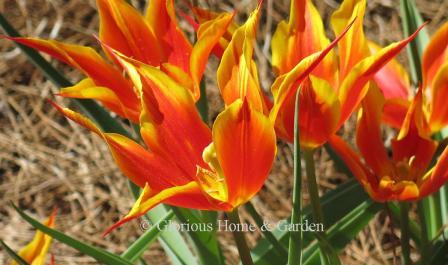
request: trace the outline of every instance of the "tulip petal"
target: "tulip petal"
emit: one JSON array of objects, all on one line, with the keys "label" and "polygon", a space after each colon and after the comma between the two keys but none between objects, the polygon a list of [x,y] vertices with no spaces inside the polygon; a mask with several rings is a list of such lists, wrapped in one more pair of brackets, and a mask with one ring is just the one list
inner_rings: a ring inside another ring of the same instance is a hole
[{"label": "tulip petal", "polygon": [[142,110],[140,118],[141,135],[146,144],[152,152],[169,160],[176,158],[176,165],[188,176],[192,179],[196,176],[197,165],[208,169],[206,164],[202,161],[202,151],[211,141],[211,132],[207,125],[203,122],[196,108],[191,93],[186,89],[182,87],[163,72],[156,68],[128,58],[123,57],[119,59],[141,95],[142,105]]},{"label": "tulip petal", "polygon": [[[113,91],[121,101],[114,104],[117,105],[122,105],[129,110],[127,114],[131,116],[123,116],[135,122],[136,122],[138,117],[132,114],[139,111],[139,105],[138,100],[133,90],[131,83],[122,76],[121,72],[108,63],[95,51],[91,48],[77,45],[67,44],[52,40],[47,40],[31,38],[10,38],[14,41],[46,53],[57,59],[62,61],[78,69],[93,80],[96,86],[106,87]],[[117,114],[123,115],[123,111],[119,111],[116,107],[113,111],[118,111]]]},{"label": "tulip petal", "polygon": [[153,191],[160,191],[169,187],[183,185],[191,181],[191,179],[178,169],[171,160],[167,160],[148,151],[132,140],[124,136],[113,133],[103,133],[92,121],[78,113],[66,108],[62,108],[54,103],[52,103],[63,115],[98,135],[103,138],[108,145],[114,159],[122,172],[132,181],[142,188],[147,182]]},{"label": "tulip petal", "polygon": [[123,224],[143,215],[156,206],[161,203],[165,203],[186,208],[204,210],[216,210],[216,208],[204,195],[196,182],[190,182],[181,186],[176,186],[165,189],[159,192],[154,192],[147,183],[146,184],[139,197],[128,214],[122,219],[107,229],[103,235],[105,236]]},{"label": "tulip petal", "polygon": [[408,100],[406,100],[398,98],[393,98],[395,99],[391,99],[387,100],[384,104],[383,111],[383,116],[382,118],[383,122],[389,125],[394,128],[399,129],[402,125],[407,113],[410,103]]},{"label": "tulip petal", "polygon": [[253,107],[259,111],[267,111],[264,101],[263,94],[260,87],[258,79],[257,69],[252,57],[254,48],[253,43],[256,37],[256,27],[258,23],[260,6],[259,4],[257,9],[252,13],[244,25],[238,28],[235,32],[229,45],[224,52],[222,59],[217,71],[217,80],[220,91],[224,101],[227,106],[233,103],[235,100],[245,98],[250,101]]},{"label": "tulip petal", "polygon": [[392,161],[389,159],[387,151],[383,143],[383,138],[381,132],[381,114],[384,104],[384,97],[376,86],[375,87],[372,83],[369,91],[362,104],[362,109],[359,114],[356,132],[356,139],[357,145],[367,164],[377,176],[392,176],[394,171]]},{"label": "tulip petal", "polygon": [[431,39],[424,51],[422,61],[423,87],[425,90],[433,85],[434,79],[442,65],[448,60],[448,21],[443,26],[438,29]]},{"label": "tulip petal", "polygon": [[200,82],[202,78],[209,57],[214,48],[219,42],[222,37],[227,31],[228,27],[232,21],[234,15],[225,13],[214,19],[206,22],[200,25],[198,32],[198,39],[193,48],[190,59],[190,67],[191,75],[195,88],[193,93],[195,100],[198,100],[200,96]]},{"label": "tulip petal", "polygon": [[355,65],[364,58],[370,55],[370,52],[365,37],[363,26],[363,22],[367,0],[344,0],[337,11],[335,11],[331,17],[331,23],[335,33],[335,35],[340,35],[341,33],[348,24],[355,19],[352,29],[348,32],[346,37],[341,40],[338,45],[339,51],[340,63],[339,67],[340,71],[340,80],[344,79]]},{"label": "tulip petal", "polygon": [[[335,90],[324,80],[310,75],[309,79],[305,79],[301,86],[300,93],[299,115],[300,143],[302,148],[307,149],[312,149],[317,147],[326,142],[330,135],[334,134],[339,121],[340,109],[340,105]],[[285,135],[281,136],[291,143],[294,138],[294,120],[295,98],[292,97],[288,99],[277,120],[278,126],[284,125],[284,129]]]},{"label": "tulip petal", "polygon": [[215,146],[217,158],[222,169],[228,192],[228,203],[234,207],[236,207],[246,202],[259,191],[267,178],[275,157],[276,151],[276,140],[274,128],[270,120],[262,113],[252,108],[247,100],[236,100],[217,117],[213,127],[213,142]]},{"label": "tulip petal", "polygon": [[341,84],[339,97],[342,107],[342,111],[340,125],[344,123],[359,104],[366,94],[368,90],[368,83],[381,68],[385,65],[395,56],[411,41],[415,38],[418,33],[426,24],[423,24],[417,31],[407,38],[399,42],[393,43],[382,49],[375,54],[364,59],[351,69]]},{"label": "tulip petal", "polygon": [[421,184],[420,189],[422,197],[429,195],[434,192],[438,191],[448,180],[448,148],[446,148],[440,156],[434,168],[427,173],[421,180]]},{"label": "tulip petal", "polygon": [[[330,42],[326,37],[321,17],[313,4],[311,0],[292,0],[291,5],[290,18],[288,24],[284,21],[280,22],[272,38],[272,65],[277,75],[282,75],[293,69],[296,64],[306,57],[325,48]],[[332,85],[336,85],[338,71],[334,52],[331,52],[316,68],[313,72],[313,75],[328,80]]]},{"label": "tulip petal", "polygon": [[[386,99],[402,99],[407,100],[410,93],[411,88],[408,74],[404,68],[396,59],[392,59],[392,60],[376,73],[374,79],[380,89],[384,95]],[[370,40],[368,43],[371,53],[375,54],[382,48]]]},{"label": "tulip petal", "polygon": [[448,106],[446,100],[448,97],[448,60],[441,67],[438,71],[434,79],[431,89],[431,95],[430,116],[429,122],[431,127],[431,132],[437,132],[444,128],[444,127],[448,125]]},{"label": "tulip petal", "polygon": [[[29,244],[19,251],[18,255],[28,263],[32,265],[44,265],[46,258],[52,239],[53,238],[38,230],[35,235],[33,239]],[[50,216],[43,224],[51,228],[55,228],[56,211],[55,209]],[[14,260],[10,265],[18,265]]]},{"label": "tulip petal", "polygon": [[140,13],[125,1],[121,0],[97,0],[97,4],[100,17],[100,27],[99,36],[102,42],[126,55],[134,58],[149,64],[158,66],[164,59],[160,45],[155,35],[143,17]]}]

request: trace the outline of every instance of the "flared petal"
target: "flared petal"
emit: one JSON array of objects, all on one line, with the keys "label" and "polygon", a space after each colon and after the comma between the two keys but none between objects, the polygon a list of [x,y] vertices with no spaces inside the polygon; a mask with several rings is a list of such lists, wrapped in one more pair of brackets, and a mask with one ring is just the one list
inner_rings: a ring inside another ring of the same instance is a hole
[{"label": "flared petal", "polygon": [[363,22],[367,0],[345,0],[333,14],[331,17],[331,23],[336,36],[341,34],[341,33],[348,24],[355,19],[352,29],[348,32],[346,37],[339,42],[338,47],[340,62],[339,66],[340,74],[340,80],[344,79],[355,65],[363,59],[370,55],[369,48],[365,36],[363,28]]},{"label": "flared petal", "polygon": [[[101,41],[107,45],[124,54],[149,64],[158,66],[161,61],[166,61],[166,55],[163,55],[161,45],[149,25],[141,14],[124,0],[97,0],[97,5],[100,17],[100,23],[99,36]],[[107,49],[105,52],[108,53]]]},{"label": "flared petal", "polygon": [[375,54],[368,57],[362,60],[352,68],[343,81],[340,88],[339,97],[342,107],[342,111],[340,125],[343,124],[357,107],[368,91],[368,84],[370,80],[374,78],[375,74],[385,65],[391,60],[411,41],[415,38],[418,33],[426,24],[423,24],[420,28],[415,31],[411,36],[399,42],[393,43],[382,49]]},{"label": "flared petal", "polygon": [[297,90],[300,85],[311,73],[328,54],[337,43],[346,33],[350,28],[352,24],[349,24],[343,33],[339,36],[323,50],[315,53],[306,57],[302,60],[288,73],[280,76],[276,79],[271,87],[271,91],[274,99],[274,104],[270,112],[269,116],[272,122],[273,122],[277,125],[277,119],[278,117],[285,107],[286,103],[290,98],[294,98]]},{"label": "flared petal", "polygon": [[120,101],[115,103],[114,106],[123,105],[128,111],[125,113],[117,108],[110,110],[119,112],[117,114],[122,115],[129,114],[129,116],[122,116],[135,122],[139,122],[135,114],[139,112],[139,103],[136,95],[132,87],[132,83],[125,79],[120,71],[108,63],[95,51],[91,48],[77,45],[67,44],[52,40],[47,40],[32,38],[10,38],[19,43],[48,54],[55,58],[64,62],[80,70],[94,82],[96,86],[109,88],[116,94]]},{"label": "flared petal", "polygon": [[361,162],[360,155],[353,150],[343,139],[336,135],[334,135],[329,138],[328,142],[333,149],[342,159],[348,167],[355,177],[364,188],[368,194],[372,197],[376,196],[375,195],[374,191],[378,188],[378,181],[375,175]]},{"label": "flared petal", "polygon": [[431,88],[434,81],[434,79],[442,65],[445,64],[448,59],[448,21],[443,26],[438,29],[431,39],[424,51],[422,61],[423,87],[425,90]]},{"label": "flared petal", "polygon": [[140,118],[141,136],[151,151],[167,160],[174,160],[179,169],[192,180],[196,175],[197,166],[208,168],[202,159],[202,152],[207,145],[211,142],[211,132],[207,125],[203,122],[195,106],[195,103],[189,91],[182,87],[163,72],[156,68],[128,58],[123,57],[121,62],[140,94],[142,109]]},{"label": "flared petal", "polygon": [[[407,100],[410,94],[410,90],[411,88],[408,74],[404,68],[396,59],[393,59],[375,74],[374,80],[384,95],[386,99],[400,99]],[[374,54],[381,50],[380,46],[371,41],[368,42],[371,53]]]},{"label": "flared petal", "polygon": [[190,59],[190,67],[191,77],[193,81],[194,85],[194,89],[193,93],[195,100],[198,100],[200,96],[200,83],[209,57],[216,45],[218,45],[221,38],[227,31],[228,27],[232,21],[234,15],[225,13],[215,19],[206,22],[200,25],[198,32],[198,39],[193,48]]},{"label": "flared petal", "polygon": [[[33,239],[29,244],[19,251],[18,255],[30,265],[44,265],[49,249],[52,239],[51,237],[38,230],[35,235]],[[56,208],[48,219],[43,223],[46,227],[55,228],[56,211],[57,213]],[[14,260],[10,265],[18,265]]]},{"label": "flared petal", "polygon": [[364,99],[362,104],[362,108],[359,114],[356,131],[356,142],[361,154],[362,154],[366,163],[373,171],[377,176],[392,176],[394,172],[392,161],[389,159],[387,151],[383,143],[383,139],[381,131],[381,114],[384,104],[384,97],[375,85],[372,84],[367,95]]},{"label": "flared petal", "polygon": [[441,67],[434,78],[431,89],[431,93],[430,112],[429,122],[431,127],[431,132],[437,132],[439,131],[448,125],[448,105],[446,101],[448,97],[448,59]]},{"label": "flared petal", "polygon": [[427,196],[439,190],[441,186],[443,186],[448,180],[448,148],[445,149],[439,158],[436,164],[433,169],[428,172],[420,181],[421,185],[420,187],[421,197]]},{"label": "flared petal", "polygon": [[[299,115],[300,143],[302,148],[307,149],[313,149],[325,143],[330,136],[336,132],[336,127],[338,124],[340,112],[340,105],[336,93],[325,80],[310,75],[309,79],[305,79],[300,88]],[[284,126],[280,131],[284,133],[280,136],[289,142],[293,142],[294,136],[294,123],[295,97],[290,97],[287,101],[285,106],[277,120],[277,126]]]},{"label": "flared petal", "polygon": [[224,102],[228,106],[238,99],[246,98],[256,110],[263,112],[267,110],[259,83],[256,65],[252,58],[253,54],[253,46],[256,36],[256,28],[258,24],[260,5],[256,9],[250,16],[244,25],[238,28],[234,34],[230,43],[224,53],[220,64],[217,71],[217,82]]},{"label": "flared petal", "polygon": [[156,37],[159,42],[165,56],[167,56],[167,62],[180,68],[187,73],[189,73],[189,61],[192,50],[192,46],[178,24],[174,7],[174,0],[151,0],[149,3],[146,13],[146,19],[150,27],[153,31]]},{"label": "flared petal", "polygon": [[268,176],[274,160],[276,152],[276,137],[273,125],[269,119],[262,113],[251,107],[250,101],[238,99],[227,108],[222,113],[218,115],[213,127],[213,142],[215,147],[217,159],[222,170],[223,177],[227,186],[228,196],[227,202],[234,207],[236,207],[248,201],[260,190]]},{"label": "flared petal", "polygon": [[196,182],[190,182],[184,185],[168,188],[158,192],[153,191],[148,184],[145,185],[139,197],[128,214],[119,221],[107,229],[103,235],[106,235],[125,223],[130,221],[143,215],[153,208],[161,203],[165,203],[186,208],[204,210],[221,210],[208,200],[211,200],[204,195]]},{"label": "flared petal", "polygon": [[[291,70],[304,58],[314,53],[322,50],[329,45],[330,41],[326,38],[322,20],[311,0],[291,0],[291,6],[289,22],[281,21],[277,27],[272,39],[272,64],[274,71],[277,75],[283,75]],[[337,63],[334,52],[331,51],[327,57],[319,64],[313,72],[313,75],[325,79],[332,85],[336,85],[338,72]]]},{"label": "flared petal", "polygon": [[113,133],[103,133],[92,121],[78,113],[66,108],[63,108],[54,103],[52,103],[63,115],[91,131],[103,138],[108,145],[113,157],[120,169],[129,179],[140,187],[144,187],[146,183],[156,192],[174,186],[184,185],[192,180],[178,169],[173,160],[167,160],[150,152],[132,140],[122,135]]}]

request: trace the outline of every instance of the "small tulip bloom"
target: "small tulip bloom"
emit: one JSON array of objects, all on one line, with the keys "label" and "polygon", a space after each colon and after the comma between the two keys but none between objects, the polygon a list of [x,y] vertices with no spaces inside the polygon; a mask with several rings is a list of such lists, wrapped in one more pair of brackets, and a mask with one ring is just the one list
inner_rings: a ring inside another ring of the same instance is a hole
[{"label": "small tulip bloom", "polygon": [[[30,265],[44,265],[51,244],[52,238],[48,235],[47,235],[40,231],[37,231],[33,239],[29,244],[19,251],[18,255],[25,261]],[[50,216],[43,224],[50,228],[54,228],[55,226],[56,210]],[[14,260],[10,265],[19,265]],[[54,265],[54,261],[52,258],[51,264]]]},{"label": "small tulip bloom", "polygon": [[442,185],[448,181],[448,148],[444,151],[434,165],[432,161],[437,149],[437,142],[431,139],[427,134],[428,122],[423,112],[422,91],[420,90],[409,108],[406,117],[398,134],[392,141],[392,154],[390,158],[383,142],[383,138],[381,134],[381,116],[385,101],[384,97],[377,88],[372,88],[365,100],[359,114],[356,132],[356,140],[361,156],[353,150],[338,136],[332,136],[329,142],[334,149],[342,158],[369,195],[376,201],[399,201],[418,200],[438,190]]},{"label": "small tulip bloom", "polygon": [[174,8],[174,0],[155,0],[150,2],[145,16],[143,16],[124,0],[96,0],[100,18],[99,39],[102,44],[103,49],[109,60],[102,57],[92,48],[78,45],[67,44],[52,40],[46,40],[35,38],[9,38],[19,43],[49,54],[53,57],[66,63],[79,70],[87,77],[74,86],[65,88],[60,91],[59,95],[72,98],[85,98],[97,100],[110,110],[138,124],[141,109],[138,95],[133,88],[133,83],[122,75],[123,70],[105,45],[127,56],[161,69],[177,82],[186,87],[196,102],[200,97],[200,83],[209,56],[227,29],[233,18],[233,14],[224,14],[199,26],[200,34],[196,43],[192,46],[178,25]]}]

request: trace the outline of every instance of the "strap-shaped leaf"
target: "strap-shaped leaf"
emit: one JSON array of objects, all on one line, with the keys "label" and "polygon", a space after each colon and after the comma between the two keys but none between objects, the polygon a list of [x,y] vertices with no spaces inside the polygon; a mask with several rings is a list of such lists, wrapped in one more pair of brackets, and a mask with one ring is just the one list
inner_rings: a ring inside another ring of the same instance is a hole
[{"label": "strap-shaped leaf", "polygon": [[0,240],[0,243],[3,247],[9,256],[16,262],[20,265],[29,265],[26,261],[22,259],[19,255],[10,248],[4,241]]},{"label": "strap-shaped leaf", "polygon": [[69,236],[57,230],[50,228],[36,220],[31,217],[14,205],[12,205],[22,218],[35,228],[39,230],[57,240],[79,251],[84,254],[89,256],[93,258],[99,262],[107,264],[122,265],[131,265],[132,263],[124,259],[119,256],[98,248],[84,243]]}]

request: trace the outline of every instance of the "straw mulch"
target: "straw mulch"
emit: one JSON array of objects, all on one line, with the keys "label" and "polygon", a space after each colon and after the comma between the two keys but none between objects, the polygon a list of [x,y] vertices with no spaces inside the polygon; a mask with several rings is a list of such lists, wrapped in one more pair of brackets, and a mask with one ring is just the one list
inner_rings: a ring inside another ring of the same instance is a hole
[{"label": "straw mulch", "polygon": [[[133,201],[128,191],[126,181],[113,162],[106,146],[100,139],[62,117],[45,100],[50,98],[66,106],[69,101],[53,96],[59,90],[49,81],[7,40],[0,40],[0,235],[16,251],[30,240],[34,232],[10,206],[10,201],[42,221],[54,207],[58,207],[57,228],[77,238],[116,253],[124,251],[129,244],[142,233],[138,221],[131,222],[104,239],[101,235],[105,229],[128,211]],[[98,20],[94,0],[1,0],[0,10],[23,35],[57,39],[72,43],[97,46],[91,35],[97,32]],[[399,251],[397,236],[390,232],[390,220],[382,213],[353,241],[341,256],[346,264],[391,264]],[[262,191],[254,200],[255,207],[270,221],[277,221],[287,217],[291,208],[290,197],[292,180],[291,173],[292,164],[290,147],[280,143],[278,158],[271,175]],[[369,1],[365,23],[367,36],[382,45],[401,38],[398,1],[390,0]],[[266,0],[256,53],[260,63],[259,68],[263,86],[268,89],[272,76],[269,66],[269,45],[264,41],[269,41],[276,24],[288,13],[289,1]],[[316,156],[322,191],[332,189],[347,178],[335,171],[325,152],[318,152]],[[94,264],[95,261],[58,242],[54,242],[51,251],[55,256],[57,264]],[[206,0],[199,3],[213,9],[229,11],[235,8],[238,13],[237,19],[242,22],[258,1],[224,1]],[[430,32],[445,19],[448,1],[430,1],[422,0],[417,2],[426,19],[432,19]],[[222,106],[214,81],[216,62],[207,71],[209,97],[213,107],[211,118],[215,117]],[[151,264],[170,264],[159,244],[154,243],[143,257]],[[236,264],[237,251],[229,233],[223,233],[221,237],[226,255]],[[328,21],[330,14],[338,5],[337,0],[315,1],[324,19]],[[53,60],[53,65],[62,70],[71,81],[77,81],[82,77],[79,73]],[[133,0],[133,5],[143,10],[146,1]],[[252,246],[261,235],[257,233],[249,235]],[[0,265],[8,261],[3,250],[0,254]],[[243,214],[243,219],[253,222],[247,214]],[[354,128],[345,128],[347,135]],[[179,2],[179,8],[187,9]]]}]

